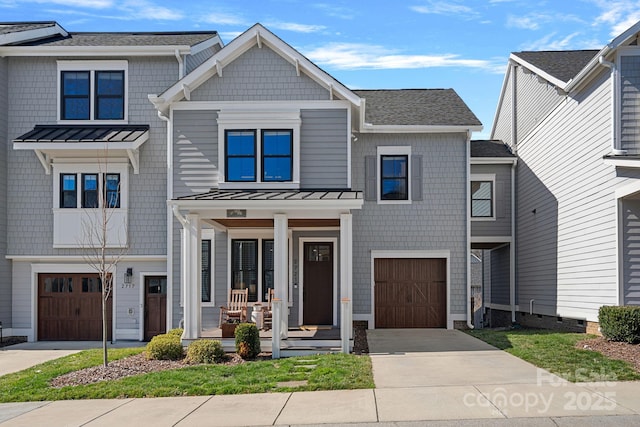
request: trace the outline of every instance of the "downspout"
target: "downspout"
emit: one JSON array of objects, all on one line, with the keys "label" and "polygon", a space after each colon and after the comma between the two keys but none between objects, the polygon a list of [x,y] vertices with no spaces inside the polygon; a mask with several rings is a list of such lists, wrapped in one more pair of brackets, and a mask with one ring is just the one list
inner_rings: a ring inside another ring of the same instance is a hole
[{"label": "downspout", "polygon": [[516,99],[517,93],[516,88],[517,80],[516,76],[518,67],[513,62],[511,65],[512,69],[511,76],[511,134],[511,142],[512,150],[513,154],[517,156],[517,116]]},{"label": "downspout", "polygon": [[511,169],[511,232],[510,255],[510,296],[511,314],[512,324],[516,323],[516,308],[515,310],[516,302],[515,287],[516,239],[516,205],[515,176],[516,178],[515,170],[517,163],[517,157],[512,164]]},{"label": "downspout", "polygon": [[466,153],[466,221],[466,240],[467,244],[466,255],[466,265],[467,289],[466,293],[467,297],[466,306],[466,324],[469,329],[474,329],[471,318],[472,314],[471,301],[472,297],[471,292],[471,203],[470,201],[471,197],[470,190],[470,150],[471,130],[467,130]]},{"label": "downspout", "polygon": [[627,151],[622,149],[621,145],[618,140],[618,131],[616,119],[619,115],[619,102],[618,79],[619,70],[615,63],[605,60],[604,55],[599,57],[599,63],[611,69],[611,93],[612,91],[611,100],[612,103],[611,108],[611,126],[612,154],[617,156],[620,155],[626,155]]},{"label": "downspout", "polygon": [[178,80],[182,79],[184,76],[184,60],[178,49],[175,49],[174,53],[179,65],[178,74]]}]

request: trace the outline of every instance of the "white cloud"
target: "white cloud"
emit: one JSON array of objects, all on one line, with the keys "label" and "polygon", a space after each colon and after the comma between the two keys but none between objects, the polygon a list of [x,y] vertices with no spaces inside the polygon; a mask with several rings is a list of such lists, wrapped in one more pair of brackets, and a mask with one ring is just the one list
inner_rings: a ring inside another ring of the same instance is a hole
[{"label": "white cloud", "polygon": [[558,38],[556,32],[552,32],[537,40],[526,43],[520,47],[521,49],[527,51],[531,50],[535,51],[556,50],[566,50],[589,49],[598,49],[602,47],[602,43],[595,39],[580,39],[581,33],[579,32],[575,32],[563,37]]},{"label": "white cloud", "polygon": [[594,25],[600,25],[604,24],[610,26],[610,36],[616,37],[640,20],[640,8],[637,1],[627,0],[592,0],[593,3],[602,10],[601,14],[595,20]]},{"label": "white cloud", "polygon": [[328,16],[337,18],[347,20],[353,19],[356,14],[354,10],[344,7],[333,4],[325,3],[316,3],[311,5],[312,7],[322,11]]},{"label": "white cloud", "polygon": [[110,0],[27,0],[39,4],[45,4],[60,5],[70,7],[77,7],[95,9],[104,9],[109,8],[114,6],[114,1]]},{"label": "white cloud", "polygon": [[117,9],[129,14],[130,19],[166,20],[180,20],[184,18],[184,13],[179,10],[166,8],[166,7],[156,5],[151,2],[144,0],[127,0],[118,5]]},{"label": "white cloud", "polygon": [[494,73],[503,73],[504,60],[496,61],[477,59],[466,59],[454,54],[424,55],[414,55],[402,54],[387,49],[382,46],[352,43],[333,43],[304,52],[308,58],[319,65],[329,66],[335,69],[351,70],[362,69],[409,69],[443,67],[457,67],[481,69]]},{"label": "white cloud", "polygon": [[249,24],[241,17],[237,15],[227,13],[219,12],[215,12],[204,16],[199,19],[199,21],[212,24],[225,25],[235,25],[248,26]]},{"label": "white cloud", "polygon": [[539,20],[531,16],[519,16],[509,15],[507,19],[507,27],[515,28],[532,30],[536,30],[540,28]]},{"label": "white cloud", "polygon": [[21,0],[46,6],[66,6],[66,9],[47,9],[46,12],[53,12],[57,14],[76,15],[98,18],[121,20],[179,20],[184,18],[184,13],[180,10],[159,6],[152,2],[147,0],[126,0],[117,2],[112,0]]},{"label": "white cloud", "polygon": [[225,43],[226,44],[237,37],[243,33],[239,31],[231,31],[229,32],[220,32],[219,34],[222,39]]},{"label": "white cloud", "polygon": [[452,15],[457,16],[463,15],[468,18],[471,17],[477,17],[478,13],[472,8],[456,2],[448,2],[442,1],[430,0],[424,5],[411,6],[410,9],[416,12],[424,14]]},{"label": "white cloud", "polygon": [[312,33],[321,31],[325,29],[325,26],[317,25],[300,24],[296,23],[286,22],[280,22],[276,21],[274,22],[268,22],[263,25],[269,28],[283,30],[302,33]]}]

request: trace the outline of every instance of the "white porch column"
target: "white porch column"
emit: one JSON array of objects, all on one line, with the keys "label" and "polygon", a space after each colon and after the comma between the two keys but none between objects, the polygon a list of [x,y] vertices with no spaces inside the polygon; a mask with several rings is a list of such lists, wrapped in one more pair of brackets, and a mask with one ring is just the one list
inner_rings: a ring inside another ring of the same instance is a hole
[{"label": "white porch column", "polygon": [[183,284],[182,288],[184,291],[183,299],[184,307],[184,332],[182,337],[185,339],[195,339],[199,338],[201,330],[201,231],[199,215],[195,214],[188,214],[183,224],[183,238],[181,274]]},{"label": "white porch column", "polygon": [[281,321],[280,332],[282,338],[287,338],[288,334],[288,303],[289,299],[288,294],[288,217],[284,214],[274,214],[274,278],[275,298],[282,300]]},{"label": "white porch column", "polygon": [[353,302],[352,279],[353,275],[352,250],[353,243],[352,234],[352,213],[341,213],[340,218],[340,300],[349,299],[347,318],[342,322],[342,327],[348,327],[349,333],[349,339],[353,338],[353,332],[352,323],[345,324],[353,315]]}]

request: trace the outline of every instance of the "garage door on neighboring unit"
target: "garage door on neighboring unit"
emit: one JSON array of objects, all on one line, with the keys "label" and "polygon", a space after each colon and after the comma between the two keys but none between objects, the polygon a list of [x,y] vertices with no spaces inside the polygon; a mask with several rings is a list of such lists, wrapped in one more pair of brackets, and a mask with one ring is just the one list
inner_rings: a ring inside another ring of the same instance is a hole
[{"label": "garage door on neighboring unit", "polygon": [[375,328],[446,328],[446,259],[398,258],[375,258],[374,263],[375,303]]},{"label": "garage door on neighboring unit", "polygon": [[[59,273],[46,273],[38,275],[38,340],[102,340],[102,291],[99,275],[90,273],[71,274]],[[107,310],[108,324],[108,339],[111,339],[111,310],[112,298],[109,298]]]}]

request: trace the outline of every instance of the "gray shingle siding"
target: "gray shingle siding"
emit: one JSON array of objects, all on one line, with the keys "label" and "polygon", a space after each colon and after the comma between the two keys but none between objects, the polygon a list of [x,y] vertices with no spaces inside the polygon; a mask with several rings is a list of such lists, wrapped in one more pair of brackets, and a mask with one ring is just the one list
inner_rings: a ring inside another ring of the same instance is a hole
[{"label": "gray shingle siding", "polygon": [[472,236],[511,236],[511,165],[499,165],[471,165],[471,174],[495,174],[495,185],[494,189],[495,199],[495,220],[491,221],[476,221],[472,220],[471,231],[472,229]]},{"label": "gray shingle siding", "polygon": [[173,198],[206,192],[218,185],[218,135],[217,112],[212,110],[204,111],[178,111],[173,112],[174,121],[173,130]]},{"label": "gray shingle siding", "polygon": [[343,189],[347,187],[347,177],[348,165],[347,148],[350,141],[349,129],[347,123],[347,111],[343,109],[333,109],[329,110],[301,110],[302,123],[301,127],[300,158],[300,174],[301,188],[307,189],[322,188],[320,189],[337,188]]},{"label": "gray shingle siding", "polygon": [[303,73],[298,78],[294,67],[273,51],[264,45],[262,48],[253,47],[222,70],[222,77],[214,76],[191,93],[191,101],[264,101],[287,100],[329,100],[329,92]]},{"label": "gray shingle siding", "polygon": [[468,256],[466,238],[466,191],[468,184],[466,177],[466,138],[464,134],[395,135],[383,134],[359,134],[356,142],[352,144],[352,189],[364,191],[364,178],[365,156],[376,156],[376,146],[412,146],[412,155],[423,155],[423,201],[396,205],[382,205],[375,202],[365,201],[363,208],[353,212],[353,304],[354,314],[371,314],[371,250],[451,250],[451,256],[451,313],[456,314],[466,314],[466,268]]},{"label": "gray shingle siding", "polygon": [[219,46],[217,45],[208,48],[203,50],[194,55],[187,55],[185,61],[185,75],[190,73],[219,50],[220,49],[215,49]]},{"label": "gray shingle siding", "polygon": [[[157,116],[147,97],[148,93],[157,93],[172,83],[177,75],[177,63],[172,58],[130,58],[128,67],[129,113],[129,123],[150,124],[150,138],[140,149],[140,174],[135,176],[130,168],[129,178],[129,223],[128,228],[130,244],[127,254],[162,255],[166,253],[166,125]],[[10,149],[8,153],[9,199],[9,213],[8,252],[13,255],[74,255],[82,252],[74,249],[53,249],[52,183],[53,175],[46,175],[32,151],[18,151]],[[57,75],[56,59],[11,58],[9,81],[9,140],[33,128],[34,124],[52,124],[56,123]]]},{"label": "gray shingle siding", "polygon": [[7,247],[7,155],[8,145],[7,136],[8,74],[8,59],[4,58],[0,58],[0,320],[4,328],[12,327],[11,310],[12,291],[11,286],[11,273],[10,262],[5,258]]}]

